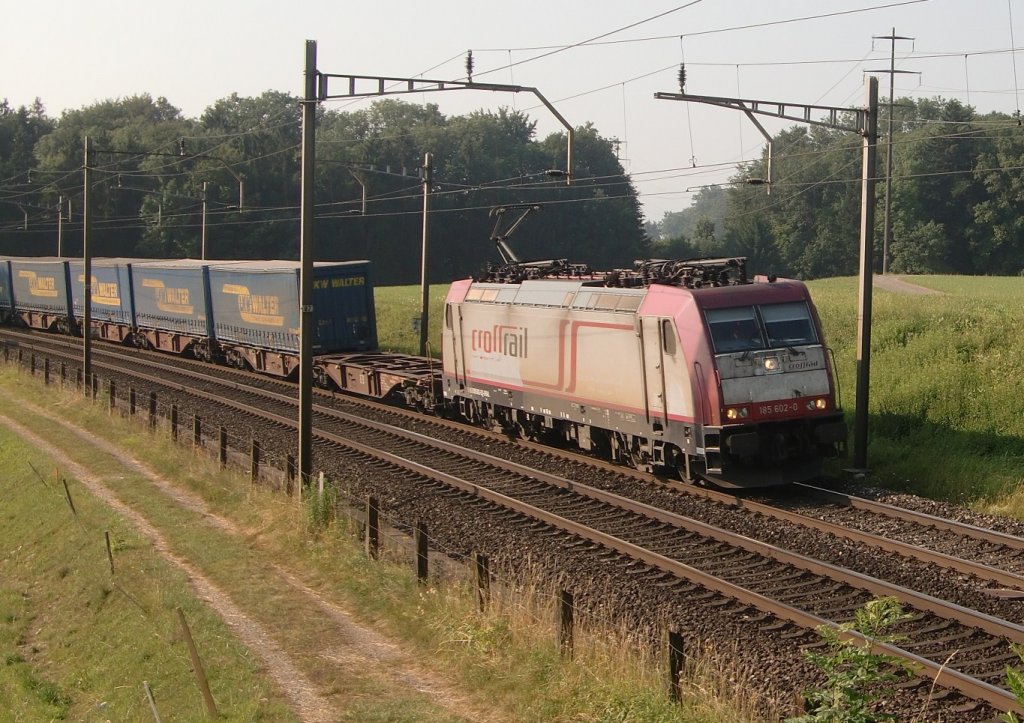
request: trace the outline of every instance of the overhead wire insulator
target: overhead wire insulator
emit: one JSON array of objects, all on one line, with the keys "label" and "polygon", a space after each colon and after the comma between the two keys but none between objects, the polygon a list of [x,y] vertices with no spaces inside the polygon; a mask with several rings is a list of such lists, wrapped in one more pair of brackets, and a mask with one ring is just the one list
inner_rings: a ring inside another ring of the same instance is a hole
[{"label": "overhead wire insulator", "polygon": [[181,156],[186,156],[185,140],[184,136],[183,138],[179,138],[178,144],[179,154]]},{"label": "overhead wire insulator", "polygon": [[680,93],[685,93],[685,88],[687,76],[686,75],[685,63],[681,63],[679,67],[678,74],[678,81],[679,85]]},{"label": "overhead wire insulator", "polygon": [[473,83],[472,78],[474,67],[473,54],[471,48],[467,53],[465,64],[465,66],[468,82]]}]

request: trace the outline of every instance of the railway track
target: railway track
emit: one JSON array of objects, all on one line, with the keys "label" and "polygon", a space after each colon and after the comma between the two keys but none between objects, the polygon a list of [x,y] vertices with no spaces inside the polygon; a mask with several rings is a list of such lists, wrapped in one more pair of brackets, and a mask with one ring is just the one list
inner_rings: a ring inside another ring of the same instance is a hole
[{"label": "railway track", "polygon": [[[474,497],[500,509],[509,520],[524,518],[619,554],[622,567],[642,563],[661,585],[711,604],[735,602],[732,613],[753,620],[762,631],[778,630],[783,622],[808,629],[850,619],[857,608],[876,595],[891,595],[902,601],[915,615],[900,631],[912,641],[898,648],[882,645],[880,649],[913,662],[922,676],[999,710],[1016,710],[1012,697],[1000,685],[1005,667],[1016,659],[1007,643],[1024,643],[1024,627],[992,615],[757,540],[730,530],[546,471],[507,460],[388,423],[368,419],[318,404],[314,412],[318,436],[344,464],[384,465],[398,475],[415,475],[421,483],[449,490],[441,494]],[[200,396],[207,403],[226,404],[237,412],[289,431],[294,425],[294,395],[269,389],[253,390],[212,376],[207,366],[200,373],[180,364],[148,359],[128,362],[136,371],[125,371],[124,361],[97,361],[98,368],[134,374],[145,381]],[[731,508],[736,512],[761,515],[878,548],[884,541],[834,522],[815,521],[791,510],[695,488],[681,490]],[[919,546],[903,542],[898,549],[886,548],[929,564],[950,564],[959,572],[1007,585],[1021,585],[1024,581],[996,568],[943,553],[922,554]],[[950,521],[923,520],[949,534],[965,528]],[[815,491],[844,509],[857,509],[860,503]],[[490,448],[506,444],[490,438]]]}]

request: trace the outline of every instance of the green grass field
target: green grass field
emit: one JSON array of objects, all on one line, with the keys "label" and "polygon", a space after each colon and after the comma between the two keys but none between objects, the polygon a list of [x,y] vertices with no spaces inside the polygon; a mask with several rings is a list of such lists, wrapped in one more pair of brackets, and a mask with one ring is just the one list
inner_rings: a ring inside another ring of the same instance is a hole
[{"label": "green grass field", "polygon": [[[153,720],[142,685],[148,682],[163,721],[202,719],[204,710],[175,610],[181,608],[197,641],[216,701],[225,721],[295,720],[260,670],[259,665],[218,616],[192,593],[185,573],[166,562],[134,528],[45,457],[0,425],[0,583],[0,721],[130,721]],[[109,572],[104,533],[110,531],[116,574]],[[67,479],[78,518],[71,514],[61,479]],[[4,369],[0,384],[12,384],[12,372]],[[121,484],[138,483],[121,473]]]},{"label": "green grass field", "polygon": [[[884,485],[971,505],[981,509],[998,509],[1024,515],[1017,492],[1024,478],[1024,324],[1024,279],[1005,278],[928,276],[906,278],[911,282],[940,291],[942,295],[914,296],[875,289],[873,295],[868,462],[872,471]],[[857,279],[845,278],[810,282],[810,288],[838,363],[844,403],[850,422],[855,404]]]}]

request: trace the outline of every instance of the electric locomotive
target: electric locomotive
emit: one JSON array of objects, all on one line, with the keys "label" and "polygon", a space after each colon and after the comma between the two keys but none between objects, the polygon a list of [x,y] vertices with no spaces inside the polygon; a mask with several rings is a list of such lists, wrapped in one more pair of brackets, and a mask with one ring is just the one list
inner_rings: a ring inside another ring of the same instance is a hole
[{"label": "electric locomotive", "polygon": [[762,277],[747,279],[745,258],[680,261],[653,260],[637,262],[633,269],[599,273],[560,260],[522,264],[513,258],[480,279],[454,282],[447,297],[443,333],[442,396],[467,419],[511,430],[531,438],[556,437],[648,472],[660,467],[679,471],[681,478],[729,487],[755,487],[806,480],[818,475],[824,458],[844,454],[847,434],[819,318],[803,282]]}]

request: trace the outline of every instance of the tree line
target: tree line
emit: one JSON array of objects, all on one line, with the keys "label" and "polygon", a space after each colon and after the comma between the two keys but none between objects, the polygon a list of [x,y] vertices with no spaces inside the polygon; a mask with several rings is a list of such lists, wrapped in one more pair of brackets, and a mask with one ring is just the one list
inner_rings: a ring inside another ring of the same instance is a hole
[{"label": "tree line", "polygon": [[[417,282],[422,228],[422,166],[425,153],[432,154],[430,278],[437,283],[476,274],[498,255],[490,238],[496,226],[490,208],[518,204],[542,205],[515,233],[511,244],[521,259],[563,258],[600,268],[627,267],[634,259],[745,255],[754,271],[809,278],[856,274],[859,256],[861,139],[851,133],[793,125],[774,135],[772,192],[746,181],[766,178],[767,157],[739,166],[729,183],[699,189],[690,207],[645,224],[634,186],[615,155],[614,144],[589,124],[575,129],[573,184],[549,170],[566,171],[566,134],[557,132],[538,139],[535,122],[522,112],[507,109],[446,116],[437,107],[384,99],[355,112],[320,106],[317,124],[316,220],[317,257],[324,260],[369,258],[380,285]],[[204,190],[208,258],[298,258],[301,127],[298,97],[270,91],[257,97],[231,96],[217,101],[196,118],[187,118],[165,99],[144,95],[96,103],[51,119],[40,102],[16,109],[0,102],[0,253],[20,255],[56,254],[59,199],[64,255],[81,254],[83,137],[90,135],[95,151],[90,199],[97,256],[196,257],[200,252]],[[900,98],[894,105],[892,202],[889,270],[898,273],[1019,274],[1024,270],[1024,219],[1018,209],[1024,197],[1024,132],[1018,115],[980,114],[956,100]],[[885,137],[877,155],[876,259],[882,258]],[[882,101],[879,129],[888,127],[888,102]]]},{"label": "tree line", "polygon": [[[891,213],[888,269],[894,273],[1009,275],[1024,274],[1024,216],[1020,211],[1024,195],[1024,132],[1019,114],[992,113],[981,115],[956,100],[899,98],[893,105]],[[767,157],[740,167],[728,184],[700,189],[690,209],[665,215],[660,222],[646,225],[656,252],[672,256],[744,254],[750,258],[751,268],[804,278],[854,275],[858,268],[861,203],[862,140],[854,134],[817,127],[793,126],[773,136],[773,183],[769,194],[763,185],[750,185],[747,180],[766,178]],[[878,268],[883,250],[887,137],[878,146],[874,246]],[[889,121],[887,100],[881,103],[879,130],[885,134]]]},{"label": "tree line", "polygon": [[[496,224],[489,209],[514,204],[541,205],[510,241],[521,259],[567,258],[600,267],[621,267],[648,254],[638,197],[614,152],[612,141],[601,136],[591,124],[575,129],[573,183],[566,184],[567,138],[563,132],[537,139],[536,124],[524,113],[504,108],[446,117],[434,104],[416,105],[386,98],[358,111],[318,108],[316,166],[316,254],[320,260],[371,259],[378,285],[419,281],[422,226],[424,155],[431,153],[430,277],[437,282],[473,275],[500,258],[490,238]],[[54,255],[56,251],[59,213],[63,255],[81,254],[83,138],[90,136],[93,148],[90,201],[94,255],[156,258],[199,257],[205,225],[207,258],[298,258],[301,128],[299,98],[283,93],[267,92],[257,97],[232,96],[216,101],[196,119],[187,118],[165,99],[144,95],[100,102],[50,119],[41,103],[15,109],[0,102],[0,253],[11,255]]]}]

